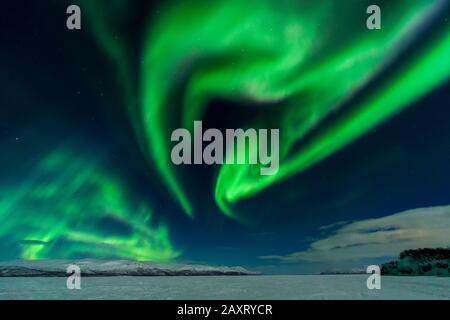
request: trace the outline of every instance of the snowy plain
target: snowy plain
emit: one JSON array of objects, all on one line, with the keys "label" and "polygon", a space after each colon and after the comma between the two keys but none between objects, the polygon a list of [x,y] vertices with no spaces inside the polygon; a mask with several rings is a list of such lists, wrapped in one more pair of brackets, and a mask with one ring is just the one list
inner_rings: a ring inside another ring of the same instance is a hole
[{"label": "snowy plain", "polygon": [[292,276],[205,276],[141,277],[126,276],[116,277],[85,277],[81,279],[81,290],[69,290],[66,286],[66,277],[10,277],[0,278],[0,300],[21,299],[48,299],[69,300],[73,299],[154,300],[180,299],[185,300],[208,299],[223,299],[227,300],[236,299],[260,300],[265,299],[290,299],[309,300],[336,299],[340,300],[359,299],[369,300],[386,299],[450,299],[450,278],[430,277],[405,277],[383,276],[381,290],[368,290],[366,284],[367,277],[363,275],[296,275]]}]

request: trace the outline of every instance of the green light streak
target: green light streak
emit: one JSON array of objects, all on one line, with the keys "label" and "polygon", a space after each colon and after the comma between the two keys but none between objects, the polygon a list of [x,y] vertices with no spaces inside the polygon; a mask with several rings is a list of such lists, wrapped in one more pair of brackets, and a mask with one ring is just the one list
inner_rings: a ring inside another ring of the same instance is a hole
[{"label": "green light streak", "polygon": [[[325,132],[316,137],[305,147],[282,166],[279,173],[275,176],[262,177],[256,176],[251,177],[240,172],[229,172],[225,174],[234,175],[234,179],[230,179],[234,185],[226,185],[220,194],[221,181],[219,176],[217,191],[218,200],[224,210],[228,211],[227,201],[233,202],[239,199],[253,195],[269,186],[273,183],[282,179],[303,171],[353,141],[357,138],[415,101],[447,79],[450,74],[450,60],[446,58],[450,53],[450,32],[446,32],[444,36],[433,44],[426,54],[415,58],[403,68],[401,72],[397,74],[387,81],[374,93],[367,97],[364,102],[360,104],[356,110],[325,130]],[[231,167],[230,171],[236,169]]]},{"label": "green light streak", "polygon": [[[384,31],[369,33],[364,25],[349,31],[352,35],[351,39],[344,38],[340,44],[332,25],[346,31],[352,28],[347,21],[356,21],[350,17],[358,7],[354,2],[339,3],[328,1],[315,2],[314,7],[305,1],[296,5],[288,1],[273,2],[269,1],[218,1],[213,5],[200,2],[181,4],[160,19],[148,37],[143,68],[143,108],[149,144],[157,149],[157,154],[167,155],[170,148],[168,134],[171,128],[168,115],[177,110],[170,102],[173,86],[184,72],[189,74],[180,112],[183,126],[190,128],[194,120],[202,119],[208,101],[215,96],[236,99],[249,99],[262,102],[285,102],[280,114],[281,121],[274,126],[281,128],[284,138],[281,142],[282,161],[278,175],[261,177],[253,166],[223,165],[219,173],[215,193],[217,203],[224,212],[233,217],[230,204],[260,192],[274,183],[300,172],[343,147],[441,83],[448,75],[448,68],[442,57],[448,53],[446,44],[435,43],[440,53],[426,52],[409,63],[409,70],[393,76],[365,103],[359,106],[340,123],[333,125],[323,136],[315,137],[309,146],[292,155],[291,147],[369,82],[393,60],[417,30],[439,6],[439,2],[415,1],[407,7],[395,5],[383,13]],[[162,174],[181,199],[182,187],[178,184],[167,157],[161,156],[158,163]],[[250,126],[261,127],[270,124],[261,111]],[[439,74],[426,73],[423,68],[441,67]],[[414,77],[430,79],[425,85]],[[327,20],[329,12],[334,12],[333,18]],[[362,2],[361,9],[368,7]],[[414,90],[405,89],[411,86]]]},{"label": "green light streak", "polygon": [[[450,74],[449,55],[449,30],[441,25],[430,32],[428,41],[420,50],[401,61],[397,60],[399,54],[415,41],[426,25],[447,2],[423,0],[410,1],[407,6],[401,1],[381,2],[383,30],[370,32],[365,25],[365,12],[371,1],[320,1],[220,0],[212,1],[189,1],[173,1],[159,9],[160,14],[150,15],[151,22],[142,40],[140,79],[136,91],[140,98],[140,102],[130,101],[131,118],[143,150],[152,161],[168,187],[188,215],[193,216],[192,205],[187,192],[188,183],[182,182],[170,160],[170,135],[173,129],[181,127],[192,128],[194,120],[201,120],[211,99],[218,97],[240,102],[244,100],[265,103],[275,103],[280,107],[276,114],[266,112],[265,108],[255,109],[255,116],[246,127],[265,128],[280,128],[280,170],[275,176],[259,176],[259,167],[248,165],[225,165],[220,168],[214,191],[216,203],[227,216],[240,219],[231,209],[236,202],[255,195],[276,183],[303,171],[348,145],[367,132],[395,115],[447,80]],[[376,88],[370,90],[347,111],[341,109],[384,71],[394,67]],[[337,110],[345,114],[319,133],[314,131]],[[116,48],[110,42],[111,37],[104,28],[99,33],[106,47]],[[114,60],[127,60],[127,54],[116,54],[116,49],[109,55],[121,57]],[[307,135],[311,137],[299,150],[295,148]]]},{"label": "green light streak", "polygon": [[[163,225],[151,226],[152,212],[146,203],[137,201],[128,193],[126,188],[119,179],[101,167],[101,161],[88,161],[78,157],[75,150],[71,152],[66,149],[58,149],[43,159],[22,182],[12,186],[0,186],[0,193],[9,195],[0,200],[0,236],[7,236],[23,243],[21,257],[26,259],[71,258],[75,256],[85,256],[99,258],[125,258],[137,260],[165,261],[173,259],[180,254],[171,247],[167,227]],[[104,222],[111,221],[121,226],[119,230],[111,230]]]}]

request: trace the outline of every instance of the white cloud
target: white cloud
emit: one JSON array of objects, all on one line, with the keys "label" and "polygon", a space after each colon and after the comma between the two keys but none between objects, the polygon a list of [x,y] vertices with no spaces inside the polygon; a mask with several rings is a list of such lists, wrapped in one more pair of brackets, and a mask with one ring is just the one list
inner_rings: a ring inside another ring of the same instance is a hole
[{"label": "white cloud", "polygon": [[298,252],[283,256],[264,256],[259,258],[278,260],[289,262],[307,261],[312,262],[331,262],[397,256],[402,250],[429,247],[450,247],[450,206],[437,207],[423,208],[410,210],[381,218],[358,221],[342,226],[334,233],[322,239],[312,242],[307,250]]}]

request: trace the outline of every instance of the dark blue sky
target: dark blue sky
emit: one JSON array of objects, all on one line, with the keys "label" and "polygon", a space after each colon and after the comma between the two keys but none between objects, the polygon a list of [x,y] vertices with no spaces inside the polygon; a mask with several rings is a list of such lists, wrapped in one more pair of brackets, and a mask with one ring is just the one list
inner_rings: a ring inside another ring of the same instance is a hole
[{"label": "dark blue sky", "polygon": [[[353,263],[336,262],[310,263],[300,260],[288,264],[276,259],[260,259],[261,256],[283,256],[307,250],[312,242],[328,236],[345,224],[322,228],[337,223],[383,217],[410,209],[448,205],[450,201],[450,108],[450,83],[446,82],[402,112],[336,153],[303,172],[270,187],[259,194],[237,204],[236,209],[249,219],[250,223],[242,224],[226,217],[215,204],[213,190],[215,171],[209,167],[196,167],[185,177],[196,213],[196,219],[190,219],[171,196],[158,174],[143,154],[122,106],[113,69],[90,33],[86,31],[68,33],[61,25],[65,25],[64,4],[39,5],[33,1],[10,1],[0,22],[0,149],[0,191],[12,190],[19,179],[26,180],[27,173],[42,156],[58,147],[75,148],[71,141],[76,140],[76,152],[84,152],[88,158],[100,155],[106,159],[106,167],[115,173],[134,197],[150,203],[154,213],[154,222],[167,225],[173,247],[182,253],[177,260],[257,267],[269,272],[301,272],[325,268],[359,266],[364,260],[358,259]],[[0,232],[0,260],[20,259],[22,245],[10,234],[14,231]],[[245,107],[234,101],[212,100],[211,104],[227,105],[234,112],[232,116],[245,118],[251,116]],[[112,232],[121,232],[122,225],[106,221],[101,227]],[[209,118],[210,123],[219,123],[224,115],[212,114]],[[0,197],[4,199],[15,195],[2,193]],[[0,215],[0,219],[14,219],[13,217]],[[61,258],[56,253],[47,258]],[[96,257],[94,253],[85,257]]]}]

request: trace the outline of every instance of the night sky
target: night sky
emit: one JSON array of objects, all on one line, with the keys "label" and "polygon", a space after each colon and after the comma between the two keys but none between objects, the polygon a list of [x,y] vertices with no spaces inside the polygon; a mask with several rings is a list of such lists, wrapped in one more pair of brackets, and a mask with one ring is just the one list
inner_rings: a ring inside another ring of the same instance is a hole
[{"label": "night sky", "polygon": [[[445,0],[378,1],[240,0],[151,2],[134,0],[22,1],[3,2],[0,26],[0,260],[29,259],[128,259],[158,261],[192,261],[212,264],[241,265],[267,272],[309,272],[361,266],[395,256],[402,250],[420,247],[449,247],[450,243],[450,2]],[[276,175],[260,176],[258,165],[176,166],[170,161],[172,130],[182,127],[191,129],[197,119],[210,128],[280,128],[280,169]],[[366,29],[366,7],[377,3],[382,11],[382,30]],[[66,29],[66,9],[71,3],[81,6],[82,30]]]}]

